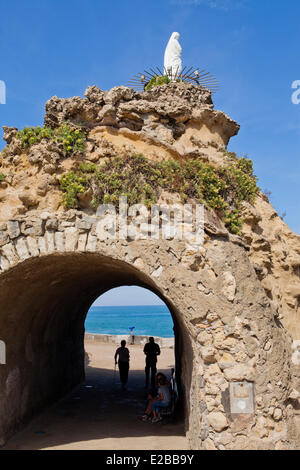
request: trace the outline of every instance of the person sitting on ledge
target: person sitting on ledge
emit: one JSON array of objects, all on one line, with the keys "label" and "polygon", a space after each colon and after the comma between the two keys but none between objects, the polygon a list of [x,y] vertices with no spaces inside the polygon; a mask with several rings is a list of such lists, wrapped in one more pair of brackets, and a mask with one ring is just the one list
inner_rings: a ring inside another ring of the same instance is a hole
[{"label": "person sitting on ledge", "polygon": [[158,384],[157,394],[155,397],[149,393],[147,407],[145,411],[145,414],[141,417],[142,421],[147,421],[150,417],[152,413],[153,415],[152,423],[155,423],[161,421],[160,410],[164,408],[168,407],[171,401],[170,383],[166,377],[163,373],[157,373],[157,386]]}]

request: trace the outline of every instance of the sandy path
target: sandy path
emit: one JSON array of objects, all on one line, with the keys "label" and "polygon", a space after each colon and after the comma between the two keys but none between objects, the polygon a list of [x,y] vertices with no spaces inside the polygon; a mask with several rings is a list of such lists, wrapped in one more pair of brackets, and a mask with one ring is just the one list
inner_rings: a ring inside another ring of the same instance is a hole
[{"label": "sandy path", "polygon": [[[116,347],[110,344],[86,343],[86,349],[89,354],[90,362],[86,371],[86,381],[61,401],[50,408],[30,423],[27,427],[12,438],[6,445],[5,449],[102,449],[108,450],[145,449],[156,450],[187,449],[187,442],[184,434],[183,423],[155,424],[140,422],[137,417],[143,410],[145,401],[144,378],[144,355],[141,346],[130,346],[131,356],[131,366],[127,392],[121,392],[120,387],[118,372],[114,375],[114,366],[113,357]],[[174,364],[173,349],[163,349],[159,362],[159,370],[168,372]]]}]

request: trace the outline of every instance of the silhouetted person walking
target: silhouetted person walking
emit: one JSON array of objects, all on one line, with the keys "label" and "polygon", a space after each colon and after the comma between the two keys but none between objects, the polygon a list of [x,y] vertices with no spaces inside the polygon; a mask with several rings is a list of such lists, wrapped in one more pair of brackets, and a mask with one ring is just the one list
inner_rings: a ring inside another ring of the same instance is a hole
[{"label": "silhouetted person walking", "polygon": [[149,337],[149,342],[145,345],[144,349],[144,353],[146,356],[146,365],[145,369],[146,379],[146,388],[148,388],[149,382],[149,375],[151,369],[151,385],[154,390],[155,386],[155,377],[157,370],[156,366],[157,362],[157,356],[160,355],[160,349],[159,345],[155,342],[153,337]]},{"label": "silhouetted person walking", "polygon": [[120,376],[120,380],[122,384],[122,389],[126,391],[126,386],[128,379],[129,366],[130,354],[128,348],[126,348],[126,341],[122,339],[121,343],[121,347],[119,347],[116,351],[114,358],[115,360],[115,364],[118,364]]}]

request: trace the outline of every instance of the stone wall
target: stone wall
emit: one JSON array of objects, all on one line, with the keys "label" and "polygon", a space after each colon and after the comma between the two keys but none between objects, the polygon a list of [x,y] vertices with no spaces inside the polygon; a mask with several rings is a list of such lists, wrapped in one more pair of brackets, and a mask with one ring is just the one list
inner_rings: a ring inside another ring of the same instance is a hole
[{"label": "stone wall", "polygon": [[286,329],[290,332],[296,342],[300,337],[300,237],[290,229],[274,209],[266,196],[262,195],[256,198],[255,206],[245,205],[244,213],[245,221],[243,229],[244,239],[250,248],[249,256],[260,280],[272,305]]},{"label": "stone wall", "polygon": [[[129,335],[123,334],[125,335],[101,334],[89,333],[85,333],[85,340],[90,342],[94,342],[116,344],[120,344],[122,340],[126,341],[129,346],[133,338]],[[155,342],[162,348],[174,348],[174,338],[154,337]],[[134,334],[134,345],[140,345],[144,346],[149,340],[149,336],[142,335],[138,335]]]}]

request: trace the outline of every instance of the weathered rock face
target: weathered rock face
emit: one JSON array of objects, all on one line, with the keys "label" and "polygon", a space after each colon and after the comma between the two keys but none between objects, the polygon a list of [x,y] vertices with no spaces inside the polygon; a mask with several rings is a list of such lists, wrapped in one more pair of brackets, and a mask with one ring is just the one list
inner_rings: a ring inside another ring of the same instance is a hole
[{"label": "weathered rock face", "polygon": [[[84,373],[83,348],[84,320],[89,307],[98,296],[114,287],[134,284],[151,289],[167,303],[173,316],[176,342],[176,368],[185,415],[187,433],[192,449],[278,449],[299,447],[299,364],[298,343],[292,343],[291,333],[297,336],[290,314],[298,311],[284,300],[297,292],[287,293],[297,279],[295,260],[299,238],[288,229],[263,197],[258,197],[255,206],[245,206],[244,238],[230,235],[215,214],[206,211],[204,243],[200,250],[190,249],[180,240],[104,239],[99,236],[95,214],[88,208],[66,211],[61,203],[61,196],[55,175],[73,167],[83,156],[66,157],[46,142],[35,145],[26,153],[19,145],[15,129],[5,128],[5,137],[10,144],[0,168],[7,176],[0,189],[0,338],[7,345],[7,365],[0,365],[0,442],[4,442],[23,422],[48,403],[60,396],[80,381]],[[217,165],[223,163],[223,153],[230,137],[238,132],[238,126],[223,113],[214,110],[209,93],[203,89],[181,84],[171,84],[140,94],[122,86],[103,93],[96,87],[87,88],[86,98],[52,99],[47,103],[45,123],[54,127],[66,121],[84,124],[88,139],[85,159],[97,162],[119,153],[138,152],[154,159],[197,157]],[[240,407],[240,414],[233,411],[235,405]]]},{"label": "weathered rock face", "polygon": [[245,242],[250,245],[250,251],[249,255],[252,263],[273,307],[278,313],[279,318],[295,340],[300,339],[300,237],[291,230],[278,215],[265,196],[261,196],[257,198],[254,208],[250,206],[245,207],[245,221],[243,229]]},{"label": "weathered rock face", "polygon": [[74,123],[83,123],[92,130],[89,136],[91,141],[92,158],[98,159],[102,152],[106,155],[112,150],[104,145],[106,141],[119,151],[123,149],[138,152],[147,151],[147,157],[160,158],[169,158],[170,154],[178,158],[186,158],[191,154],[195,153],[204,159],[217,160],[221,161],[221,155],[220,151],[224,150],[230,138],[238,132],[239,126],[221,111],[214,111],[210,93],[206,89],[185,84],[173,84],[157,87],[143,94],[138,94],[134,90],[124,87],[117,87],[104,93],[96,87],[90,87],[85,91],[86,99],[77,97],[68,99],[53,98],[46,104],[45,124],[49,126],[55,126],[59,125],[67,120]]},{"label": "weathered rock face", "polygon": [[[86,98],[77,97],[66,99],[53,98],[46,103],[45,125],[55,127],[65,122],[83,125],[88,138],[85,160],[98,163],[116,155],[143,154],[151,159],[160,160],[172,158],[183,160],[190,157],[196,157],[214,164],[222,164],[224,151],[230,138],[238,132],[239,126],[222,112],[214,110],[210,93],[204,89],[185,84],[169,84],[138,95],[134,90],[124,87],[117,87],[107,92],[103,92],[96,87],[89,87],[86,91]],[[5,127],[4,139],[10,144],[5,150],[5,157],[0,158],[0,170],[6,173],[6,181],[0,184],[0,220],[5,220],[19,214],[40,210],[63,210],[60,193],[56,176],[70,169],[77,164],[80,157],[67,158],[60,148],[46,141],[33,145],[25,155],[20,141],[16,137],[17,129]],[[29,198],[28,189],[31,194]]]}]

